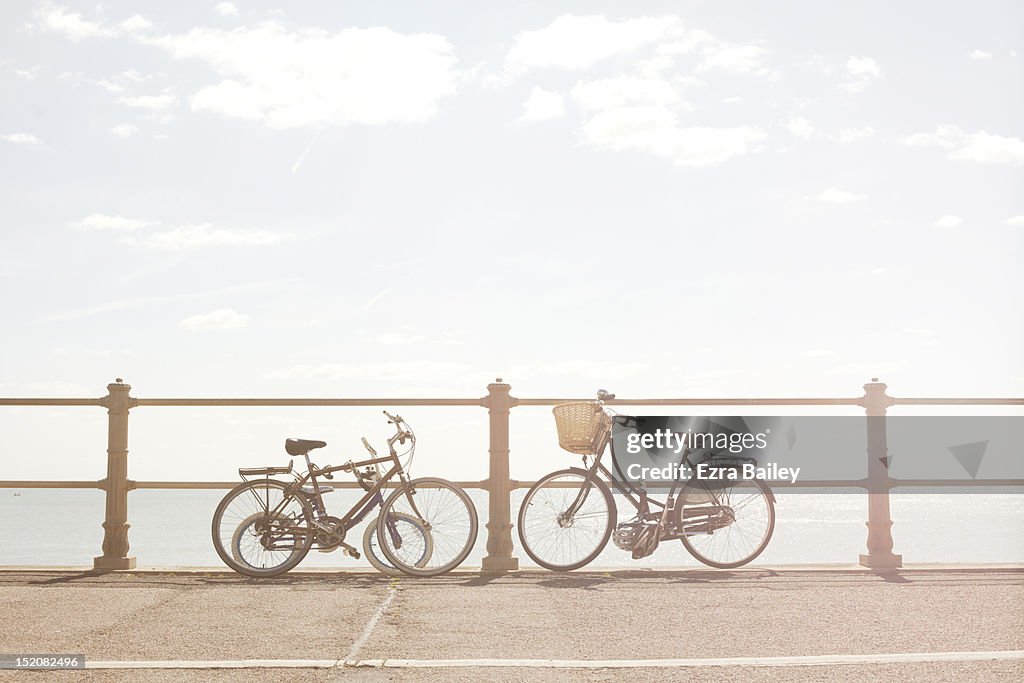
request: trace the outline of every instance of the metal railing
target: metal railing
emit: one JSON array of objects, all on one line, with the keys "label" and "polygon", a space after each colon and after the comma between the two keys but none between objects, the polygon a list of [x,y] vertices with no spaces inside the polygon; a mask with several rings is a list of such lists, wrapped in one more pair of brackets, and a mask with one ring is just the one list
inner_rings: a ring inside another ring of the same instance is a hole
[{"label": "metal railing", "polygon": [[[129,410],[134,408],[163,406],[214,407],[331,407],[407,406],[485,407],[489,416],[489,474],[486,480],[457,482],[461,487],[485,489],[488,493],[487,552],[481,564],[484,572],[503,572],[518,569],[518,560],[513,554],[510,491],[531,486],[535,482],[511,480],[509,470],[509,412],[516,406],[551,406],[584,398],[518,398],[510,395],[510,386],[499,379],[487,386],[488,394],[480,399],[427,398],[271,399],[168,398],[137,398],[130,395],[131,386],[119,378],[107,386],[108,394],[101,398],[0,398],[0,406],[90,406],[108,409],[107,476],[97,481],[0,481],[0,488],[99,489],[105,491],[104,537],[101,556],[94,558],[95,570],[126,570],[136,568],[136,558],[129,555],[128,492],[137,489],[217,489],[234,487],[238,481],[132,481],[127,476]],[[902,480],[890,478],[884,463],[888,457],[885,416],[890,406],[1024,406],[1024,398],[894,398],[886,394],[886,385],[875,378],[863,386],[864,395],[854,398],[728,398],[616,399],[606,403],[621,406],[844,406],[864,408],[867,418],[867,478],[853,481],[804,481],[789,486],[865,488],[868,496],[867,553],[859,556],[861,566],[888,570],[902,566],[902,556],[894,554],[889,504],[889,489],[900,486],[1024,486],[1024,480]],[[337,482],[335,488],[359,488],[358,482]]]}]

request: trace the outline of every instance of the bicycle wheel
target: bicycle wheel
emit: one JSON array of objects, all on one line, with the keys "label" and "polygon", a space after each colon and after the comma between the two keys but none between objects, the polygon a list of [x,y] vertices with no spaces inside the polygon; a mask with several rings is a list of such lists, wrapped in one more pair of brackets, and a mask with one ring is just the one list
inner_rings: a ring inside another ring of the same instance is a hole
[{"label": "bicycle wheel", "polygon": [[[398,487],[384,503],[377,523],[378,547],[389,562],[402,572],[414,576],[436,576],[451,570],[463,562],[471,551],[476,540],[478,528],[476,510],[469,496],[460,488],[445,480],[437,478],[420,478]],[[401,521],[409,517],[413,523],[408,525]],[[388,525],[389,520],[396,522]]]},{"label": "bicycle wheel", "polygon": [[[383,574],[390,576],[398,576],[403,573],[393,565],[384,557],[377,540],[377,518],[366,525],[363,536],[363,546],[364,554],[372,566]],[[422,539],[418,545],[423,549],[420,557],[415,560],[415,564],[420,567],[425,566],[432,554],[433,548],[432,539],[423,526],[415,517],[401,513],[395,513],[393,523],[398,527],[395,531],[400,535],[419,535]]]},{"label": "bicycle wheel", "polygon": [[680,493],[676,507],[676,526],[684,535],[680,539],[684,547],[694,558],[711,567],[729,569],[745,565],[762,553],[772,537],[775,521],[774,497],[769,488],[761,480],[747,479],[727,482],[721,485],[687,484]]},{"label": "bicycle wheel", "polygon": [[314,541],[311,529],[312,509],[305,496],[288,494],[289,485],[275,480],[260,480],[241,484],[229,492],[216,508],[212,523],[212,536],[215,549],[225,564],[241,574],[254,577],[267,577],[279,575],[293,568],[307,555]]},{"label": "bicycle wheel", "polygon": [[[604,482],[583,469],[571,468],[550,473],[535,484],[525,496],[518,515],[519,538],[527,555],[540,566],[553,571],[568,571],[582,567],[595,559],[608,543],[617,520],[617,512],[611,492]],[[578,501],[577,508],[572,514],[568,514],[570,507]]]}]

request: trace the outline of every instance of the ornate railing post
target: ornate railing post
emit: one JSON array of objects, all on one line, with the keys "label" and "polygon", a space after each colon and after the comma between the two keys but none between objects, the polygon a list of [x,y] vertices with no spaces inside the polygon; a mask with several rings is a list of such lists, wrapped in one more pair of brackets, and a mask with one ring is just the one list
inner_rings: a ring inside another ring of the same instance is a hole
[{"label": "ornate railing post", "polygon": [[518,559],[512,556],[513,546],[511,532],[511,485],[509,469],[509,412],[516,404],[516,399],[510,396],[510,385],[503,383],[500,377],[495,382],[488,385],[488,395],[480,402],[489,410],[489,450],[490,454],[488,488],[487,555],[483,558],[481,567],[484,572],[504,572],[518,569]]},{"label": "ornate railing post", "polygon": [[886,423],[886,411],[893,401],[886,393],[887,385],[879,382],[877,378],[872,378],[871,383],[865,384],[863,402],[867,416],[868,496],[868,517],[867,554],[860,554],[859,564],[868,568],[891,569],[902,567],[902,557],[892,553],[894,543],[891,532],[892,524],[889,501],[890,480],[888,471],[890,462],[887,446]]},{"label": "ornate railing post", "polygon": [[114,383],[108,385],[108,395],[105,399],[105,404],[108,409],[108,444],[107,475],[105,481],[106,504],[102,550],[103,555],[94,559],[94,570],[127,570],[136,568],[136,558],[128,556],[129,549],[127,513],[128,481],[127,477],[128,425],[129,410],[135,401],[129,395],[131,387],[123,382],[122,378],[117,378]]}]

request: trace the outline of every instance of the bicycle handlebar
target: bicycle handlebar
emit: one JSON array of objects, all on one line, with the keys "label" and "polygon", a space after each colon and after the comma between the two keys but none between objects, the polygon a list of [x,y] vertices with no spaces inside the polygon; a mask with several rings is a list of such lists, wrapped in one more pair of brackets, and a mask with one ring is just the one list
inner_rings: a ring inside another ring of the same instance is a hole
[{"label": "bicycle handlebar", "polygon": [[390,422],[397,424],[403,421],[400,416],[390,414],[387,410],[382,410],[383,414],[388,418]]}]

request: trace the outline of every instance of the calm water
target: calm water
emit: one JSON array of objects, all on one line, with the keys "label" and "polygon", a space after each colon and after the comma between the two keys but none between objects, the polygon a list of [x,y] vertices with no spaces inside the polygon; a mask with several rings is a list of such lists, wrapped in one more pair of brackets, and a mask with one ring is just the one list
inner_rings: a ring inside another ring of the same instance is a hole
[{"label": "calm water", "polygon": [[[1024,494],[933,494],[893,493],[891,500],[895,549],[908,563],[931,562],[1024,562]],[[39,565],[90,566],[102,545],[103,492],[84,490],[0,490],[0,565]],[[140,566],[223,566],[213,548],[210,536],[212,514],[224,491],[170,491],[140,490],[130,493],[129,508],[131,554],[138,558]],[[775,537],[757,563],[770,564],[855,562],[859,553],[865,552],[866,497],[862,494],[831,495],[825,494],[779,494]],[[663,544],[653,556],[634,562],[628,554],[610,545],[593,566],[648,567],[697,564],[677,542]],[[300,566],[338,567],[369,566],[366,561],[347,558],[339,551],[324,555],[313,550]],[[467,565],[478,565],[485,552],[486,493],[474,491],[472,495],[481,519],[481,534]],[[337,515],[355,501],[355,491],[337,491],[329,496],[328,509]],[[347,541],[360,548],[364,523],[351,532]],[[513,495],[513,515],[517,511],[523,490]],[[627,507],[620,507],[620,522],[628,517]],[[519,552],[521,565],[529,566],[529,560]]]}]

